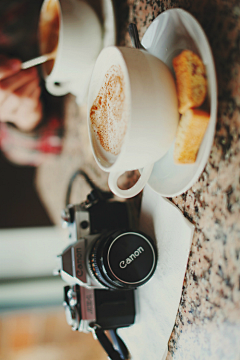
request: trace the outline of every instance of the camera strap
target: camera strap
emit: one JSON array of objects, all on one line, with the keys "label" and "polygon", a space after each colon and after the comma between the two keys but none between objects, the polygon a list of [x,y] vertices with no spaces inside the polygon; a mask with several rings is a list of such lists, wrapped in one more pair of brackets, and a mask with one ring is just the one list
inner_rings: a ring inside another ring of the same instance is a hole
[{"label": "camera strap", "polygon": [[126,346],[115,330],[109,330],[110,335],[112,339],[112,343],[109,338],[105,333],[103,329],[97,324],[94,324],[91,326],[95,336],[98,340],[108,355],[109,359],[114,360],[127,360],[131,357],[129,357],[129,352]]},{"label": "camera strap", "polygon": [[96,186],[93,181],[92,181],[84,170],[80,169],[76,170],[70,179],[67,190],[65,202],[65,203],[67,207],[70,203],[70,197],[72,189],[73,184],[77,176],[82,176],[84,177],[86,181],[93,190],[93,192],[88,196],[88,200],[90,201],[98,199],[101,200],[105,200],[109,199],[113,197],[113,193],[110,191],[105,191]]},{"label": "camera strap", "polygon": [[130,354],[128,350],[128,349],[123,341],[117,333],[117,329],[112,329],[110,330],[109,331],[110,335],[112,339],[114,346],[119,352],[123,360],[124,359],[130,359]]}]

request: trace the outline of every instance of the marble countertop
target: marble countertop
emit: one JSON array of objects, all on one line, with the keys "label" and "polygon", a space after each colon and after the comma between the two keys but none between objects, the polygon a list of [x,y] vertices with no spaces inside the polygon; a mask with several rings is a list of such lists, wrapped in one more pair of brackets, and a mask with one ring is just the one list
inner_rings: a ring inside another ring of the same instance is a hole
[{"label": "marble countertop", "polygon": [[[172,200],[196,227],[183,286],[183,290],[175,325],[169,343],[168,359],[240,359],[240,347],[238,341],[240,337],[240,41],[240,1],[129,1],[129,20],[135,22],[138,28],[141,39],[149,25],[156,16],[163,11],[171,8],[180,7],[190,12],[201,24],[208,38],[214,57],[218,82],[218,114],[215,138],[207,164],[198,182],[188,191]],[[129,43],[129,38],[127,33],[125,42]]]},{"label": "marble countertop", "polygon": [[[218,111],[215,137],[210,156],[202,174],[193,187],[183,194],[170,199],[196,227],[194,235],[183,286],[182,294],[174,328],[169,341],[167,359],[240,359],[240,186],[240,5],[239,0],[132,0],[126,1],[116,0],[115,5],[118,35],[117,42],[120,45],[132,46],[127,30],[129,22],[136,22],[141,39],[148,27],[158,14],[168,9],[179,7],[188,11],[198,20],[207,35],[214,57],[218,82]],[[78,108],[70,94],[66,99],[66,116],[69,120],[66,124],[66,130],[63,154],[56,161],[54,157],[39,167],[37,173],[36,184],[42,199],[55,223],[60,224],[60,211],[63,206],[67,183],[72,172],[79,167],[84,168],[101,187],[106,188],[107,175],[97,168],[91,153],[88,141],[86,125],[86,107]],[[89,190],[80,178],[73,191],[73,201],[82,201]],[[129,181],[135,173],[131,173],[124,179]]]}]

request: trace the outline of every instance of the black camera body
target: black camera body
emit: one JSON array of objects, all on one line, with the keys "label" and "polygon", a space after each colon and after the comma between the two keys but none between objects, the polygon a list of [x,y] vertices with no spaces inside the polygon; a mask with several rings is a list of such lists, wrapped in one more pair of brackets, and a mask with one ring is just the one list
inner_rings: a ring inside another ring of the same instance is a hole
[{"label": "black camera body", "polygon": [[133,324],[135,317],[135,290],[133,289],[118,291],[103,285],[96,280],[89,271],[86,250],[91,247],[99,236],[119,229],[127,229],[135,227],[134,219],[131,214],[128,204],[124,202],[110,201],[99,199],[99,195],[92,191],[84,203],[73,205],[68,205],[61,215],[65,225],[69,230],[69,239],[71,243],[63,252],[61,256],[61,266],[60,273],[63,280],[70,285],[64,287],[64,305],[67,321],[73,330],[84,332],[92,331],[91,324],[97,324],[104,330],[116,329],[120,327],[125,327]]},{"label": "black camera body", "polygon": [[67,224],[69,229],[69,236],[71,243],[64,251],[61,256],[61,266],[60,273],[63,279],[70,285],[78,284],[87,288],[121,290],[134,289],[148,281],[154,272],[156,265],[156,250],[153,241],[146,235],[133,229],[132,223],[127,202],[109,201],[101,200],[94,196],[94,192],[92,192],[87,201],[78,205],[69,205],[64,211],[62,217]]},{"label": "black camera body", "polygon": [[[136,220],[127,202],[122,202],[111,200],[112,194],[104,192],[92,184],[86,174],[80,170],[79,174],[83,175],[93,188],[86,201],[80,204],[68,205],[62,213],[63,226],[68,227],[70,244],[60,256],[61,266],[58,272],[68,285],[64,287],[64,305],[67,321],[73,330],[85,332],[92,331],[106,351],[110,359],[128,359],[129,354],[127,348],[116,332],[117,328],[130,326],[134,324],[136,312],[135,305],[136,288],[147,282],[155,271],[157,260],[157,252],[153,240],[145,234],[136,230]],[[109,330],[114,347],[103,331]]]},{"label": "black camera body", "polygon": [[91,326],[96,324],[104,330],[116,329],[122,327],[126,327],[133,324],[135,319],[135,290],[112,291],[101,289],[90,289],[76,285],[64,287],[64,305],[67,321],[72,328],[74,330],[86,333],[92,330]]}]

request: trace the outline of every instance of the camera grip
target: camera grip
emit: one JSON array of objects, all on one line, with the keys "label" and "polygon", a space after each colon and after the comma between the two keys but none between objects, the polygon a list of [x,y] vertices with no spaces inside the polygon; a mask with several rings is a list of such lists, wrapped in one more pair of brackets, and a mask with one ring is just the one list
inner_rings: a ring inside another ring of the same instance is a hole
[{"label": "camera grip", "polygon": [[108,180],[108,184],[111,191],[116,195],[122,198],[130,198],[135,196],[141,192],[146,184],[151,174],[154,164],[148,164],[140,171],[141,173],[140,177],[134,185],[129,189],[123,190],[118,187],[117,183],[118,179],[125,171],[114,172],[110,172]]}]

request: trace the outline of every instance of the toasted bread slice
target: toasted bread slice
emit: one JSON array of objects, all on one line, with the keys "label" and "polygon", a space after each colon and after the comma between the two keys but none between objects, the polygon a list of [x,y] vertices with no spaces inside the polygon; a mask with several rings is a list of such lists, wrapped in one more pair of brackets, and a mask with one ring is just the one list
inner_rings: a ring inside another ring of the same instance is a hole
[{"label": "toasted bread slice", "polygon": [[183,50],[178,56],[173,59],[173,67],[175,72],[176,78],[177,91],[179,103],[179,111],[181,114],[185,113],[187,109],[198,107],[203,103],[207,92],[207,84],[205,67],[201,59],[196,54],[189,50]]},{"label": "toasted bread slice", "polygon": [[182,115],[178,126],[175,144],[174,153],[174,162],[177,164],[190,164],[195,162],[200,145],[202,141],[208,125],[210,117],[210,115],[204,111],[195,109],[189,109]]}]

